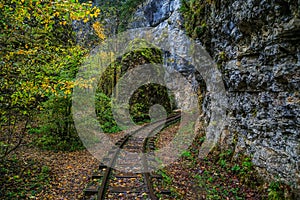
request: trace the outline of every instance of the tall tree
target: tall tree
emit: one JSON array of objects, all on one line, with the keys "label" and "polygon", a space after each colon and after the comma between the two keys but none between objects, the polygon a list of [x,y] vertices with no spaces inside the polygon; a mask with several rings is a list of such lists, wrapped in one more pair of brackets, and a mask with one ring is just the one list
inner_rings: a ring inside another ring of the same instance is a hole
[{"label": "tall tree", "polygon": [[99,8],[95,7],[88,3],[81,4],[74,0],[65,1],[55,0],[4,0],[0,2],[0,88],[1,92],[0,103],[0,157],[5,157],[21,143],[26,126],[35,111],[42,109],[40,103],[46,100],[51,96],[68,95],[71,93],[72,85],[72,78],[75,76],[76,68],[80,63],[85,50],[75,44],[74,32],[72,28],[72,22],[75,20],[81,20],[87,22],[98,16],[100,12]]}]

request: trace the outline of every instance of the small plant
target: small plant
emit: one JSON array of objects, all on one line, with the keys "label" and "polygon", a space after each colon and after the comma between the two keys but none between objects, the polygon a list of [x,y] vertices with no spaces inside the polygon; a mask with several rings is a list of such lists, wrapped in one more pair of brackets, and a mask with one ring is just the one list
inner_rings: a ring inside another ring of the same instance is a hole
[{"label": "small plant", "polygon": [[208,180],[208,182],[212,183],[213,181],[213,177],[210,177],[206,180]]},{"label": "small plant", "polygon": [[220,159],[219,162],[220,166],[224,168],[225,168],[227,164],[226,160]]},{"label": "small plant", "polygon": [[181,154],[182,157],[185,157],[189,159],[192,158],[192,155],[190,151],[186,150],[182,152],[184,153]]},{"label": "small plant", "polygon": [[47,175],[50,171],[50,168],[47,166],[42,166],[42,170],[41,171],[44,175],[46,173]]},{"label": "small plant", "polygon": [[241,167],[237,164],[236,164],[231,168],[231,172],[232,171],[235,173],[239,173],[241,169]]},{"label": "small plant", "polygon": [[253,166],[253,165],[250,158],[246,157],[248,158],[245,158],[242,164],[243,167],[249,168]]},{"label": "small plant", "polygon": [[219,158],[218,163],[222,168],[226,168],[228,164],[227,161],[229,161],[231,159],[232,155],[232,151],[231,150],[227,150],[219,154]]},{"label": "small plant", "polygon": [[205,141],[205,137],[200,137],[199,139],[199,143],[203,143]]},{"label": "small plant", "polygon": [[220,51],[222,52],[219,52],[218,58],[219,62],[220,62],[228,60],[226,53],[224,51]]},{"label": "small plant", "polygon": [[272,181],[269,186],[268,191],[268,199],[271,200],[278,200],[285,199],[284,196],[284,189],[282,183],[278,181]]},{"label": "small plant", "polygon": [[246,172],[251,170],[253,166],[253,165],[250,158],[248,157],[247,157],[243,160],[242,165],[242,167],[243,171],[247,171]]},{"label": "small plant", "polygon": [[163,182],[167,185],[171,185],[172,181],[172,178],[163,170],[161,170],[160,173],[163,179]]},{"label": "small plant", "polygon": [[105,94],[101,92],[97,92],[96,95],[96,104],[95,104],[97,116],[99,121],[99,123],[103,131],[107,133],[114,133],[120,131],[121,129],[117,124],[114,118],[112,111],[112,100]]}]

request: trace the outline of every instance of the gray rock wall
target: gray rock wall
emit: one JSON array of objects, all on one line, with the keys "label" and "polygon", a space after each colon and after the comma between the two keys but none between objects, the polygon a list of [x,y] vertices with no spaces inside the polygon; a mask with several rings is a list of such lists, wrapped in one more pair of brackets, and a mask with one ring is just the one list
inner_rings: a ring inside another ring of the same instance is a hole
[{"label": "gray rock wall", "polygon": [[[212,4],[209,11],[206,15],[211,38],[209,40],[210,52],[217,61],[221,53],[226,59],[219,63],[229,98],[229,134],[225,136],[224,145],[235,143],[237,152],[242,151],[253,156],[252,162],[262,172],[270,178],[278,178],[299,187],[300,183],[300,117],[300,101],[299,97],[300,79],[300,36],[299,1],[247,0],[248,1],[237,0],[233,1],[224,1],[219,4]],[[233,134],[239,137],[237,141],[233,141]]]},{"label": "gray rock wall", "polygon": [[[299,188],[300,182],[300,101],[299,97],[300,79],[300,21],[299,17],[300,1],[294,0],[239,0],[221,1],[210,1],[205,14],[209,34],[200,39],[220,67],[229,100],[227,121],[229,130],[223,132],[221,144],[224,148],[233,147],[237,153],[242,152],[252,156],[252,161],[259,171],[267,178],[277,179],[278,178]],[[183,30],[181,17],[178,11],[180,0],[150,0],[138,9],[128,28],[154,27],[159,39],[164,30],[168,30],[168,36],[171,40],[179,40]],[[191,81],[197,79],[193,69],[188,66],[173,66],[176,70],[183,71],[192,77]]]}]

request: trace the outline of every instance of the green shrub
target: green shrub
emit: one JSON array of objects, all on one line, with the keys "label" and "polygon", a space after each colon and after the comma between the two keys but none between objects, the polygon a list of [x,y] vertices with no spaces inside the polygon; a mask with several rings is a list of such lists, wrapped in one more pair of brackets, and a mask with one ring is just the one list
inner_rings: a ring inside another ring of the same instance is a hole
[{"label": "green shrub", "polygon": [[209,13],[210,7],[210,6],[213,2],[210,0],[201,0],[197,1],[193,0],[183,0],[181,1],[181,5],[180,12],[182,13],[184,20],[184,26],[187,33],[189,35],[193,38],[199,38],[205,35],[208,29],[207,27],[206,20],[206,14]]},{"label": "green shrub", "polygon": [[272,181],[269,186],[268,191],[268,199],[271,200],[280,200],[287,199],[284,196],[284,188],[283,184],[279,181]]},{"label": "green shrub", "polygon": [[156,104],[163,106],[167,113],[168,114],[172,112],[172,108],[174,107],[174,102],[171,102],[174,100],[169,98],[169,94],[167,88],[159,85],[157,84],[146,84],[141,87],[136,91],[134,93],[131,97],[130,102],[130,108],[129,108],[132,119],[136,123],[145,121],[150,120],[149,111],[151,107],[152,106]]},{"label": "green shrub", "polygon": [[101,92],[97,92],[96,94],[96,98],[95,105],[97,117],[99,121],[101,129],[105,132],[110,133],[114,133],[120,131],[121,129],[117,124],[114,118],[112,111],[112,100],[105,94]]},{"label": "green shrub", "polygon": [[[128,46],[128,53],[125,54],[116,61],[107,67],[100,78],[96,94],[96,113],[103,132],[115,132],[121,130],[115,122],[112,112],[112,97],[115,87],[118,82],[127,71],[141,65],[151,63],[151,64],[162,63],[162,53],[159,49],[143,40],[133,40]],[[159,104],[163,106],[169,114],[170,113],[174,104],[174,98],[169,99],[168,89],[156,84],[146,84],[137,89],[131,96],[128,107],[130,114],[131,119],[136,123],[140,123],[150,121],[149,110],[154,104]],[[120,95],[122,91],[115,91],[114,96]]]},{"label": "green shrub", "polygon": [[[38,0],[32,1],[26,0],[22,1],[8,0],[0,2],[0,34],[1,48],[0,55],[1,59],[0,66],[0,75],[1,79],[0,84],[1,95],[0,100],[0,158],[4,158],[21,144],[28,128],[28,124],[36,113],[42,108],[41,103],[50,100],[46,104],[44,108],[50,109],[47,112],[52,117],[56,116],[54,112],[58,110],[60,119],[53,118],[55,121],[49,126],[49,120],[40,120],[40,126],[48,126],[51,131],[46,134],[51,134],[54,129],[54,134],[64,139],[70,137],[72,128],[68,113],[63,117],[62,110],[58,109],[58,106],[65,106],[61,97],[69,95],[72,90],[69,88],[65,89],[66,83],[73,79],[85,51],[75,44],[76,38],[73,29],[73,24],[74,20],[79,20],[87,21],[91,20],[99,15],[100,10],[87,4],[80,4],[75,1],[64,1],[54,0],[50,1]],[[69,102],[65,102],[67,106],[60,109],[68,109]],[[57,100],[51,95],[59,95]],[[56,106],[55,99],[59,102]],[[59,119],[63,121],[58,123]],[[67,125],[61,125],[66,122]],[[61,95],[66,92],[67,94]]]}]

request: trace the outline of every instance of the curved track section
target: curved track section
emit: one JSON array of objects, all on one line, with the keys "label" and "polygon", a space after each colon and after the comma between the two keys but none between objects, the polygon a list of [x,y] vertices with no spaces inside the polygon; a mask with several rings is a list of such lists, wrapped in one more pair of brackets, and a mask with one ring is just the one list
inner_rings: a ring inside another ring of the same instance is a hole
[{"label": "curved track section", "polygon": [[[156,139],[157,133],[155,133],[155,129],[159,129],[163,126],[165,127],[180,120],[181,117],[180,112],[169,117],[165,120],[159,120],[153,123],[144,126],[121,138],[116,144],[117,147],[111,149],[108,153],[104,160],[108,161],[109,165],[100,164],[99,168],[96,173],[92,177],[92,181],[89,187],[84,192],[85,198],[90,200],[95,199],[99,200],[110,199],[149,199],[154,200],[158,199],[155,194],[152,182],[152,178],[162,178],[149,172],[151,171],[151,164],[149,164],[147,159],[143,156],[140,160],[133,159],[129,157],[124,159],[121,155],[123,150],[135,153],[152,153],[155,149],[154,143]],[[135,168],[129,170],[132,172],[127,173],[116,170],[114,166],[123,166],[138,166],[143,169],[144,172],[134,172]],[[144,132],[147,131],[146,138],[136,137],[140,132]],[[152,130],[150,132],[146,129]]]}]

